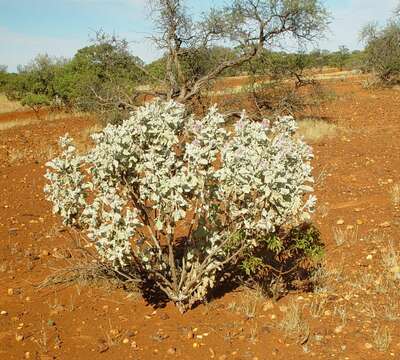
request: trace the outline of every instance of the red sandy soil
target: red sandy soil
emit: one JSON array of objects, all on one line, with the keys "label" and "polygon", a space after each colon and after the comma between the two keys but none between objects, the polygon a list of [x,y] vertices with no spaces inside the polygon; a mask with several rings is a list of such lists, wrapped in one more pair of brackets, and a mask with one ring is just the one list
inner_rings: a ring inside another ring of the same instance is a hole
[{"label": "red sandy soil", "polygon": [[[357,81],[329,82],[337,97],[321,107],[319,115],[338,125],[338,134],[314,144],[315,158],[315,174],[319,179],[316,190],[320,206],[313,219],[326,245],[326,266],[330,273],[326,280],[326,291],[311,293],[290,293],[276,303],[258,297],[249,290],[236,290],[182,315],[170,304],[163,308],[155,309],[134,293],[102,283],[40,288],[36,286],[57,269],[65,267],[68,260],[68,248],[72,247],[74,236],[61,226],[43,195],[45,163],[54,153],[58,137],[68,131],[75,138],[82,137],[83,130],[93,125],[92,121],[72,118],[49,122],[41,122],[0,132],[0,313],[0,359],[238,359],[400,359],[400,337],[399,280],[390,280],[391,274],[381,261],[391,239],[398,252],[400,235],[400,209],[391,202],[389,192],[394,183],[400,183],[400,92],[387,89],[366,91]],[[283,320],[292,314],[291,303],[298,304],[300,317],[300,333],[284,331],[281,326]],[[337,246],[333,237],[333,228],[345,229],[350,226],[357,230],[357,236]],[[256,306],[254,317],[245,316],[243,308]]]}]

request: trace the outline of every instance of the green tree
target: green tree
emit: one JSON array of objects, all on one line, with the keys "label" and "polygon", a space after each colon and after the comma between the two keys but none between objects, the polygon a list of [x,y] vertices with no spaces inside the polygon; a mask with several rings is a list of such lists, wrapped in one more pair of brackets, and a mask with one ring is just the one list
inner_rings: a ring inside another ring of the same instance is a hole
[{"label": "green tree", "polygon": [[130,53],[127,41],[122,39],[99,32],[94,44],[80,49],[72,59],[57,75],[55,81],[56,92],[64,103],[71,105],[85,111],[97,112],[109,120],[116,121],[123,117],[137,105],[138,95],[136,88],[149,76],[142,60]]},{"label": "green tree", "polygon": [[27,94],[23,99],[22,97],[21,103],[23,106],[27,106],[31,108],[35,113],[38,118],[39,116],[39,112],[41,108],[48,106],[51,104],[50,100],[46,95],[40,94]]},{"label": "green tree", "polygon": [[340,45],[338,51],[334,52],[331,57],[331,66],[338,67],[341,71],[344,68],[347,62],[350,57],[350,52],[348,48],[346,46],[342,45],[341,47]]},{"label": "green tree", "polygon": [[7,83],[5,86],[6,95],[13,100],[21,100],[27,96],[36,95],[44,95],[50,102],[57,97],[57,92],[55,88],[55,82],[56,74],[67,64],[67,60],[65,59],[52,58],[45,54],[46,55],[39,55],[27,65],[18,67],[18,73],[8,77]]},{"label": "green tree", "polygon": [[375,73],[380,80],[381,81],[386,84],[400,83],[400,20],[393,20],[388,22],[388,24],[382,28],[379,28],[377,24],[369,24],[364,27],[361,33],[361,37],[366,43],[365,49],[364,64],[367,69]]},{"label": "green tree", "polygon": [[[166,64],[166,76],[167,98],[174,98],[181,102],[186,102],[197,96],[210,82],[230,69],[241,67],[256,57],[265,49],[270,49],[272,45],[281,42],[289,36],[300,41],[310,41],[321,35],[327,26],[328,16],[326,9],[319,0],[268,0],[264,1],[248,0],[233,0],[221,9],[212,9],[198,21],[188,14],[183,0],[152,0],[153,16],[158,33],[155,40],[159,48],[165,52]],[[208,49],[225,42],[229,42],[237,50],[235,58],[223,58],[198,78],[192,76],[185,71],[186,56],[203,48]]]}]

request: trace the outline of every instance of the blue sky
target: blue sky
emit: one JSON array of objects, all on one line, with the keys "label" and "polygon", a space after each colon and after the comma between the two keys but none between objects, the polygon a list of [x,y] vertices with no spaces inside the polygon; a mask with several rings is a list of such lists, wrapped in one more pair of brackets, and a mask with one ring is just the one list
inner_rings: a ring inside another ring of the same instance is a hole
[{"label": "blue sky", "polygon": [[[115,33],[130,40],[132,51],[143,59],[148,62],[158,57],[159,53],[149,39],[152,29],[147,0],[0,0],[0,64],[6,64],[10,71],[14,71],[18,64],[26,64],[39,53],[47,53],[53,56],[71,57],[80,48],[88,44],[95,31],[102,28],[107,32]],[[334,51],[340,45],[345,45],[351,49],[356,49],[362,47],[358,40],[358,34],[361,27],[369,21],[377,21],[381,23],[390,17],[399,0],[324,0],[333,17],[327,39],[321,41],[318,47]],[[197,13],[211,5],[217,5],[224,0],[187,0],[188,7],[191,12]]]}]

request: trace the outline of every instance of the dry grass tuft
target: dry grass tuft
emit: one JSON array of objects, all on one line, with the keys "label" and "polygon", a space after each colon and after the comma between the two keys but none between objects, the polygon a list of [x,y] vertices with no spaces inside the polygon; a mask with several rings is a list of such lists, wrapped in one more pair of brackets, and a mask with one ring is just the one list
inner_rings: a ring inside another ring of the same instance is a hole
[{"label": "dry grass tuft", "polygon": [[92,141],[91,140],[91,136],[95,133],[100,132],[104,127],[100,122],[96,122],[95,124],[91,126],[84,129],[80,134],[79,138],[76,139],[76,145],[79,153],[84,153],[88,151],[93,145]]},{"label": "dry grass tuft", "polygon": [[23,118],[19,118],[14,120],[0,121],[0,131],[4,131],[13,128],[17,127],[21,127],[33,124],[44,122],[51,122],[73,117],[84,117],[88,118],[91,117],[87,114],[78,112],[71,113],[67,112],[51,112],[51,111],[43,115],[41,114],[39,117],[35,116],[31,116]]},{"label": "dry grass tuft", "polygon": [[308,341],[310,334],[310,329],[308,324],[305,320],[302,311],[299,306],[299,305],[292,301],[289,305],[284,317],[280,322],[279,326],[286,336],[293,337],[297,338],[297,342],[302,345]]},{"label": "dry grass tuft", "polygon": [[0,131],[4,131],[15,127],[20,127],[32,124],[32,123],[37,122],[37,119],[29,118],[25,119],[14,120],[4,121],[0,122]]},{"label": "dry grass tuft", "polygon": [[391,200],[394,206],[399,206],[400,204],[400,184],[396,184],[391,188],[390,193]]},{"label": "dry grass tuft", "polygon": [[99,261],[97,254],[86,240],[79,235],[71,233],[74,243],[72,248],[65,249],[61,258],[65,261],[62,267],[54,270],[53,273],[36,286],[39,290],[50,287],[67,287],[72,285],[76,285],[80,293],[80,287],[91,285],[102,285],[108,288],[123,288],[133,293],[139,293],[138,283],[138,279],[127,273],[123,273]]},{"label": "dry grass tuft", "polygon": [[44,143],[44,146],[32,152],[30,148],[14,148],[8,152],[7,157],[8,164],[13,164],[18,163],[32,157],[36,160],[47,161],[54,158],[57,153],[58,149],[55,147]]},{"label": "dry grass tuft", "polygon": [[383,264],[389,279],[394,280],[400,280],[400,256],[398,250],[397,252],[394,246],[393,241],[389,240],[388,247],[382,250],[382,258]]},{"label": "dry grass tuft", "polygon": [[390,344],[392,340],[391,334],[388,328],[386,327],[384,328],[379,328],[374,331],[374,345],[377,350],[381,352],[386,352],[389,348]]},{"label": "dry grass tuft", "polygon": [[320,318],[324,314],[327,303],[327,300],[324,298],[316,298],[310,303],[309,308],[310,313],[313,318]]},{"label": "dry grass tuft", "polygon": [[312,142],[316,142],[320,141],[325,138],[333,137],[337,134],[338,130],[337,126],[333,124],[327,122],[323,120],[313,119],[305,119],[297,121],[299,126],[298,133],[301,136],[307,141]]},{"label": "dry grass tuft", "polygon": [[25,109],[19,102],[15,101],[11,101],[7,99],[7,98],[4,94],[0,94],[0,113],[3,113],[12,112]]},{"label": "dry grass tuft", "polygon": [[358,230],[355,226],[355,228],[348,228],[344,229],[339,227],[335,227],[334,229],[333,227],[333,237],[337,246],[340,246],[344,244],[351,244],[355,242],[357,240],[358,236]]},{"label": "dry grass tuft", "polygon": [[238,302],[235,301],[230,303],[228,306],[228,310],[244,316],[248,320],[254,319],[262,304],[265,299],[262,292],[261,288],[257,288],[253,290],[248,289],[243,293]]}]

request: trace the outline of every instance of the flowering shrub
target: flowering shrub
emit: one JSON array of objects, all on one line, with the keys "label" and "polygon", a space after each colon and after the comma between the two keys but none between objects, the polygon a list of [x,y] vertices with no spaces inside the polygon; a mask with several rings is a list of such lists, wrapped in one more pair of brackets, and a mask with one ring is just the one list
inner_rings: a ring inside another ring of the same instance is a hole
[{"label": "flowering shrub", "polygon": [[184,105],[156,100],[138,109],[131,117],[120,125],[108,125],[102,132],[93,135],[94,147],[84,155],[78,155],[71,139],[66,136],[61,139],[62,155],[48,163],[46,195],[53,204],[53,211],[61,216],[65,224],[79,227],[95,245],[102,260],[110,263],[119,271],[136,271],[144,282],[149,279],[183,311],[204,298],[216,284],[216,277],[224,271],[225,265],[237,262],[243,253],[257,247],[260,241],[271,238],[271,247],[278,251],[282,245],[272,234],[284,227],[289,229],[308,219],[315,203],[314,195],[304,196],[312,190],[311,164],[312,154],[310,147],[295,137],[296,123],[292,117],[282,117],[271,123],[265,120],[261,123],[251,122],[244,113],[231,130],[226,126],[224,117],[213,106],[204,118],[200,119],[186,113]]}]

